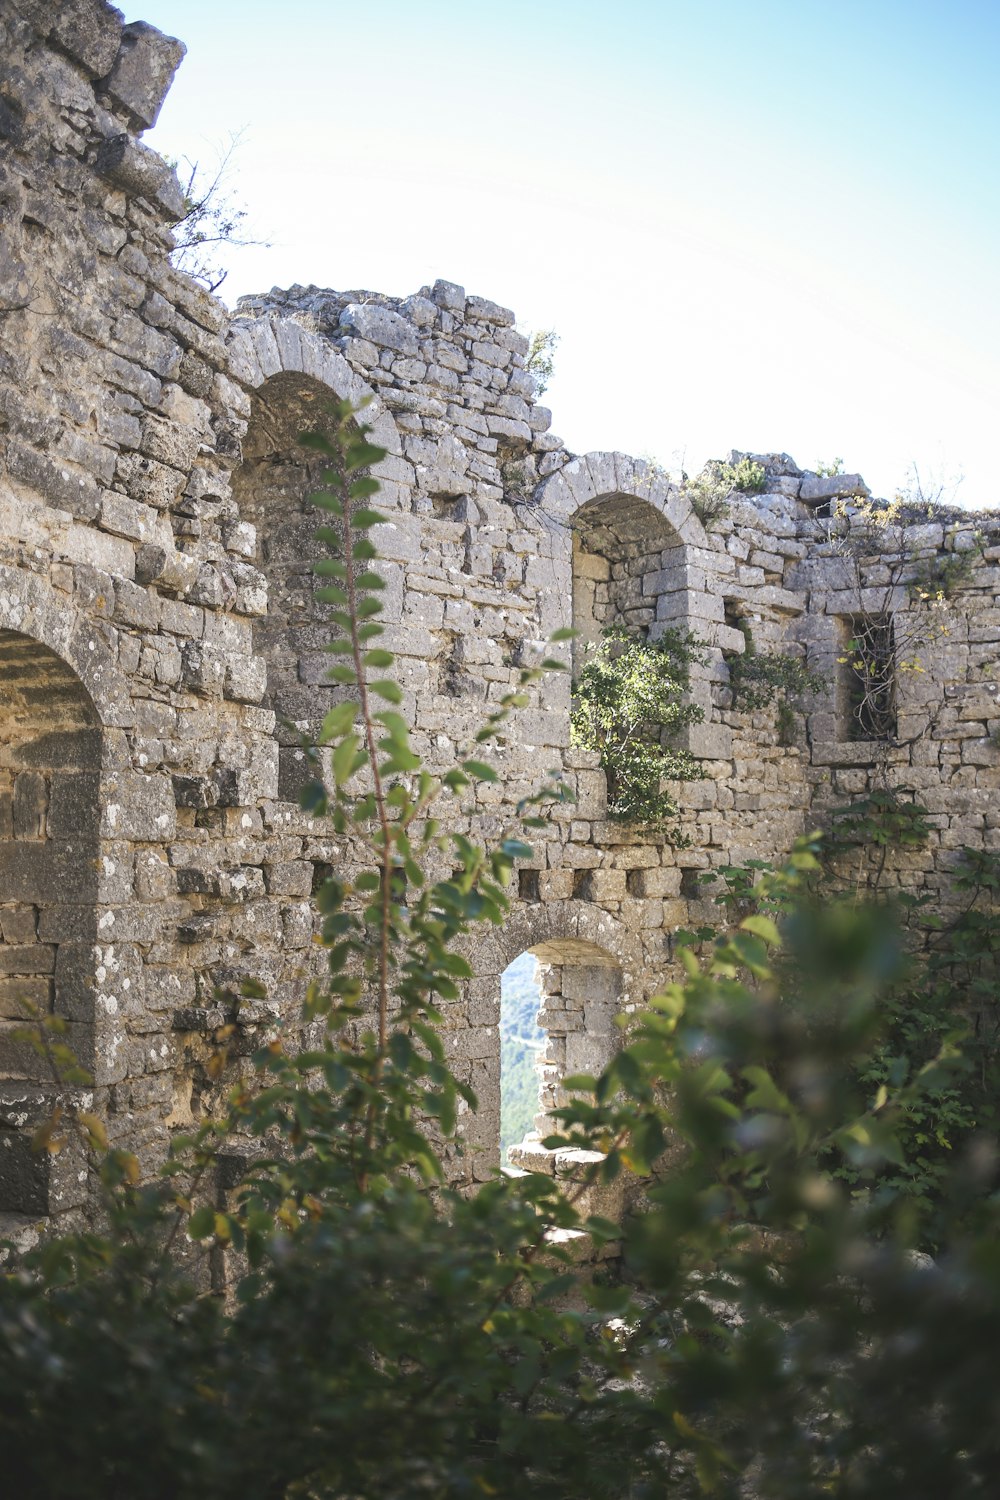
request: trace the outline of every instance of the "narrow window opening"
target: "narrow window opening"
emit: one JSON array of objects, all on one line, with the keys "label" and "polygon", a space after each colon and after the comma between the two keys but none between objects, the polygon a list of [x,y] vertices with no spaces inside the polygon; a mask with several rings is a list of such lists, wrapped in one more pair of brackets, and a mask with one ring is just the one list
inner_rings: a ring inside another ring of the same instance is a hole
[{"label": "narrow window opening", "polygon": [[519,872],[518,881],[520,898],[524,901],[532,903],[540,902],[540,870],[523,868]]},{"label": "narrow window opening", "polygon": [[501,975],[500,1038],[501,1043],[500,1122],[500,1164],[507,1164],[509,1148],[520,1144],[534,1132],[536,1117],[539,1113],[541,1084],[539,1061],[546,1045],[546,1035],[539,1023],[539,1013],[543,1005],[540,966],[536,956],[528,951],[515,959]]},{"label": "narrow window opening", "polygon": [[888,614],[862,615],[847,619],[844,626],[846,638],[843,658],[842,696],[848,740],[894,741],[897,731],[896,656],[893,617]]}]

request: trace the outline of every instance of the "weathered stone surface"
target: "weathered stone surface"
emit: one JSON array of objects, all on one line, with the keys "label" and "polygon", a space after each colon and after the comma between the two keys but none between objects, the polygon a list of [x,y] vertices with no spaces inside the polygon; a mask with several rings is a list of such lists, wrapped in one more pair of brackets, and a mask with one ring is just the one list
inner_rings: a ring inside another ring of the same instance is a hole
[{"label": "weathered stone surface", "polygon": [[180,219],[184,213],[184,196],[174,171],[155,153],[124,133],[107,140],[97,153],[94,166],[98,172],[129,195],[144,197],[161,209],[168,220]]},{"label": "weathered stone surface", "polygon": [[185,46],[179,40],[165,35],[141,20],[124,27],[115,61],[100,87],[125,110],[135,129],[139,131],[154,125],[177,68],[186,52]]},{"label": "weathered stone surface", "polygon": [[108,73],[117,56],[122,37],[123,19],[122,13],[110,5],[93,0],[61,0],[52,26],[51,37],[80,63],[88,76],[97,79]]},{"label": "weathered stone surface", "polygon": [[347,304],[340,316],[340,326],[347,332],[368,340],[373,344],[395,350],[405,355],[416,355],[419,350],[419,344],[411,324],[399,314],[378,305]]},{"label": "weathered stone surface", "polygon": [[867,496],[870,492],[859,474],[835,474],[826,476],[807,475],[800,480],[798,494],[802,501],[812,504],[825,502],[832,499],[859,496]]}]

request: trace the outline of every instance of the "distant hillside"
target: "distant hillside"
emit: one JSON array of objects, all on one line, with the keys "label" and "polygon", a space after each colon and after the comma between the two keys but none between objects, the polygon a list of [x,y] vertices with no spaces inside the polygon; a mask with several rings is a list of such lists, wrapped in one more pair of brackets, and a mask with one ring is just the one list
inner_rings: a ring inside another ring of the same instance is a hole
[{"label": "distant hillside", "polygon": [[519,1143],[534,1126],[534,1117],[538,1108],[538,1077],[534,1061],[545,1044],[545,1034],[537,1024],[540,996],[537,959],[528,952],[518,958],[505,971],[501,979],[501,1162],[505,1161],[508,1146]]}]

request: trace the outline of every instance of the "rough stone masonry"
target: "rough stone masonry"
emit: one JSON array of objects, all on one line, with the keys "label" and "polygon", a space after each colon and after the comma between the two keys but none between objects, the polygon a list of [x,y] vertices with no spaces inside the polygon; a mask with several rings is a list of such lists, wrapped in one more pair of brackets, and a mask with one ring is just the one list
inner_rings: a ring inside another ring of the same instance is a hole
[{"label": "rough stone masonry", "polygon": [[[959,845],[1000,848],[998,679],[1000,518],[926,512],[866,552],[830,520],[831,502],[867,495],[859,476],[803,474],[786,455],[764,455],[765,492],[737,497],[707,530],[684,493],[653,465],[618,453],[569,454],[537,399],[513,313],[444,279],[405,298],[298,287],[244,300],[234,316],[168,262],[183,199],[174,174],[139,138],[155,120],[184,46],[98,0],[0,0],[0,1140],[0,1204],[10,1224],[86,1211],[87,1176],[71,1151],[43,1161],[28,1149],[32,1126],[51,1109],[55,1084],[14,1034],[25,1001],[63,1016],[112,1135],[153,1170],[171,1135],[212,1106],[205,1060],[226,1005],[217,998],[249,974],[265,981],[268,997],[239,1013],[243,1053],[296,1008],[317,961],[310,893],[327,868],[351,854],[297,806],[303,767],[296,729],[316,724],[331,701],[324,615],[314,598],[310,460],[295,440],[334,396],[370,402],[387,523],[378,529],[388,628],[418,749],[432,766],[447,765],[553,629],[575,624],[584,644],[616,620],[652,637],[671,625],[689,629],[709,646],[691,688],[705,715],[687,739],[707,775],[679,787],[685,841],[668,843],[608,818],[606,781],[594,755],[570,747],[568,680],[547,678],[497,753],[500,784],[480,786],[454,825],[486,841],[511,827],[515,805],[548,766],[561,769],[577,797],[537,839],[535,858],[519,874],[511,921],[475,942],[475,979],[448,1015],[448,1046],[481,1099],[458,1170],[480,1180],[498,1163],[500,972],[527,949],[545,964],[545,1105],[565,1072],[598,1067],[614,1047],[615,1017],[653,991],[670,962],[672,933],[704,914],[699,874],[743,859],[780,854],[830,806],[890,775],[931,809],[928,847],[888,855],[886,879],[939,897]],[[895,681],[893,733],[859,739],[843,660],[859,617],[882,617],[916,646],[913,668]],[[732,695],[730,664],[749,644],[796,655],[828,682],[789,734],[770,708],[747,712]],[[939,612],[900,582],[900,557],[915,576],[956,585]]]}]

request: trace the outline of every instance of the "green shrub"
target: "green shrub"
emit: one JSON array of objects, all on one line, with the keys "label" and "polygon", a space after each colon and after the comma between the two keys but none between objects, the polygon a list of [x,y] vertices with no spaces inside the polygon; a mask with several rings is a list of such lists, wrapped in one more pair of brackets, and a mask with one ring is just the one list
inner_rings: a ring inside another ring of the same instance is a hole
[{"label": "green shrub", "polygon": [[662,783],[699,779],[704,773],[699,762],[688,751],[670,746],[669,740],[690,724],[702,721],[702,709],[686,701],[690,664],[702,657],[701,645],[693,637],[678,631],[667,631],[657,641],[647,641],[620,626],[605,628],[599,641],[588,647],[585,663],[575,683],[571,721],[572,744],[599,752],[608,780],[608,812],[615,819],[663,829],[677,817],[677,800]]}]

